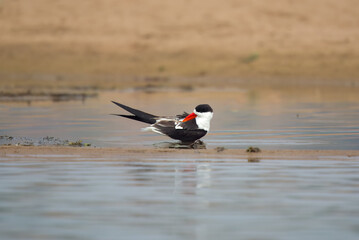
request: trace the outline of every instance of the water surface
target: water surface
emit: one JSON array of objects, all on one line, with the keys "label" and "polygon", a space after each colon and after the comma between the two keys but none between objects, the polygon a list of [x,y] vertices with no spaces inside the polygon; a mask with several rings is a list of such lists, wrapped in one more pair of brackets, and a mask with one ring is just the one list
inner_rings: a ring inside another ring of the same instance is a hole
[{"label": "water surface", "polygon": [[341,239],[354,240],[359,238],[359,159],[354,157],[343,160],[339,157],[323,158],[319,160],[261,160],[249,163],[247,159],[216,159],[204,156],[193,155],[193,158],[183,158],[179,155],[146,157],[115,156],[106,158],[92,158],[70,155],[38,155],[34,156],[10,155],[0,157],[0,235],[3,240],[22,239],[149,239],[153,240],[166,239],[297,239],[334,240]]}]

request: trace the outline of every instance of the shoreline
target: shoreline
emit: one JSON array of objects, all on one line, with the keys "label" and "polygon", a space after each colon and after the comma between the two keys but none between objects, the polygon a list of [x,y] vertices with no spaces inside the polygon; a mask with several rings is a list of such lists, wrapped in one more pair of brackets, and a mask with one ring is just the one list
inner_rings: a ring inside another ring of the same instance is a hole
[{"label": "shoreline", "polygon": [[[359,89],[359,82],[343,81],[319,81],[303,82],[298,79],[287,79],[286,83],[282,83],[280,79],[274,79],[267,81],[264,79],[233,79],[227,78],[221,79],[212,77],[208,78],[204,77],[200,78],[136,78],[137,80],[131,83],[128,81],[118,81],[114,88],[109,88],[108,85],[111,81],[93,88],[90,86],[84,86],[77,88],[68,84],[58,88],[57,87],[48,85],[45,80],[43,83],[34,83],[30,81],[25,84],[8,86],[1,84],[1,77],[0,80],[0,103],[19,102],[44,101],[54,101],[52,102],[73,100],[82,101],[86,99],[99,97],[100,93],[121,92],[158,93],[163,92],[181,92],[185,93],[192,92],[206,92],[215,90],[217,92],[252,90],[259,91],[273,91],[283,90],[286,92],[294,92],[300,89],[304,92],[312,91],[313,89],[326,90],[337,93],[337,98],[343,92],[352,94]],[[224,82],[226,85],[218,85]]]},{"label": "shoreline", "polygon": [[[110,158],[112,160],[118,160],[137,161],[140,157],[142,160],[146,157],[186,157],[190,155],[195,158],[206,159],[206,158],[231,159],[247,159],[251,161],[270,159],[274,160],[350,160],[354,159],[357,160],[359,156],[359,150],[263,150],[258,153],[247,153],[245,149],[185,149],[139,148],[123,148],[103,147],[99,148],[95,147],[86,147],[40,146],[0,146],[0,159],[5,157],[24,157],[29,156],[37,158],[41,158],[45,156],[52,156],[51,159],[57,158],[55,160],[63,159],[63,156],[74,157],[82,157],[83,161],[91,160],[93,158],[107,160]],[[87,158],[89,159],[83,159],[83,157]]]}]

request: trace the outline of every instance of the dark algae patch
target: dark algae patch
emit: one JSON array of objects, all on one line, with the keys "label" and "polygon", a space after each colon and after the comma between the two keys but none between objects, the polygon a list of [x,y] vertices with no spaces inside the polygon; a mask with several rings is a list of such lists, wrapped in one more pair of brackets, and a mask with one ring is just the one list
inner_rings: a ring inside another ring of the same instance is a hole
[{"label": "dark algae patch", "polygon": [[0,93],[0,102],[11,102],[46,101],[51,101],[55,102],[66,101],[80,100],[82,101],[88,98],[97,97],[97,93],[95,92],[82,91],[68,90],[61,91],[41,90],[34,90],[29,89],[25,90],[7,90],[9,91],[1,90]]},{"label": "dark algae patch", "polygon": [[224,147],[217,147],[214,149],[218,152],[222,152],[227,149]]},{"label": "dark algae patch", "polygon": [[256,153],[261,152],[260,148],[256,147],[253,147],[251,146],[247,148],[246,152],[251,153]]},{"label": "dark algae patch", "polygon": [[83,147],[87,147],[92,145],[89,143],[83,143],[82,140],[72,141],[68,140],[64,140],[57,138],[48,136],[38,139],[27,137],[16,137],[4,135],[0,137],[0,146],[66,146]]},{"label": "dark algae patch", "polygon": [[68,146],[81,147],[87,147],[92,145],[89,143],[84,143],[80,140],[73,142],[68,142]]}]

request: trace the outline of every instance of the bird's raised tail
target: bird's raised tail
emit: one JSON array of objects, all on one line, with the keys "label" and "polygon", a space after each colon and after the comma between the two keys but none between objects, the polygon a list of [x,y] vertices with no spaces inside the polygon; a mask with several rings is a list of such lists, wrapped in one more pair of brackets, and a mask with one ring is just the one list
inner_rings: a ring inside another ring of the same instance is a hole
[{"label": "bird's raised tail", "polygon": [[113,103],[127,111],[133,114],[134,115],[128,115],[116,114],[112,114],[114,115],[123,117],[135,120],[146,123],[152,124],[156,123],[156,120],[157,116],[141,111],[116,102],[114,101],[112,101]]}]

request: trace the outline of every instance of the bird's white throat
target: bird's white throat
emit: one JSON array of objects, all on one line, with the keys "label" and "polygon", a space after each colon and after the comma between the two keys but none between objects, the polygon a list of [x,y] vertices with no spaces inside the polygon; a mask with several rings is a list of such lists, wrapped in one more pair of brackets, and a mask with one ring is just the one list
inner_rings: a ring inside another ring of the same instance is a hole
[{"label": "bird's white throat", "polygon": [[205,113],[197,112],[195,109],[194,112],[197,116],[195,119],[196,121],[196,123],[199,129],[202,129],[208,132],[210,128],[210,122],[213,116],[213,112],[203,112]]}]

